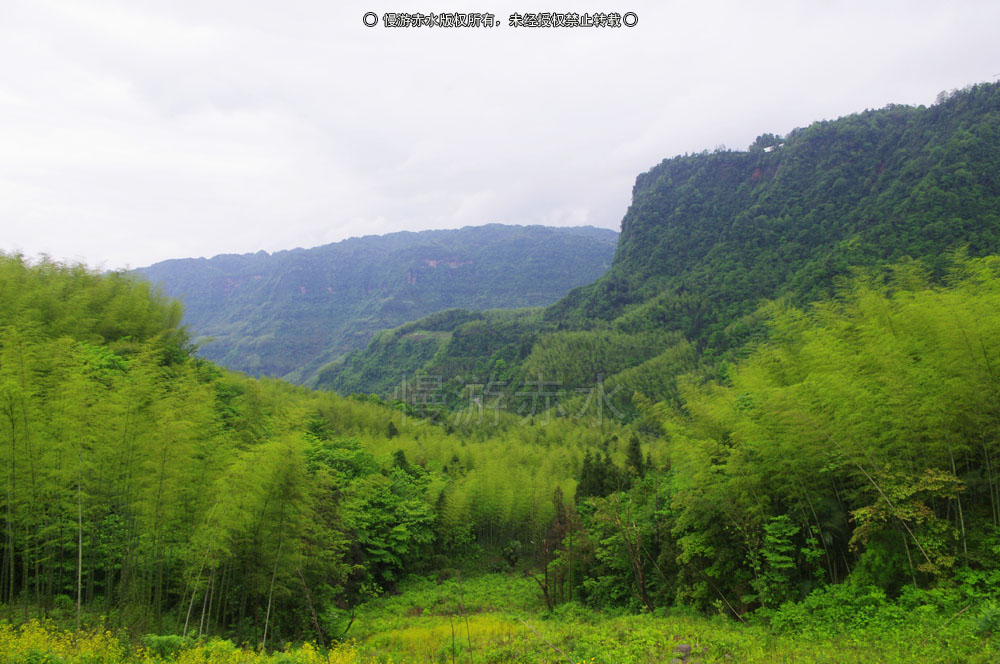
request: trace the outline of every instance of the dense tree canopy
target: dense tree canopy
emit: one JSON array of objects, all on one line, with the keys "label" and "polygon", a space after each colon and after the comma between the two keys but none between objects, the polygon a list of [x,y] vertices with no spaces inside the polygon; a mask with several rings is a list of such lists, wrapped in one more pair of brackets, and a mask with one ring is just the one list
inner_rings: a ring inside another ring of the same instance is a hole
[{"label": "dense tree canopy", "polygon": [[[0,608],[9,618],[73,610],[78,620],[94,613],[131,630],[229,636],[266,647],[270,640],[345,638],[359,602],[391,592],[409,574],[435,571],[441,579],[466,569],[525,573],[553,613],[565,602],[651,613],[677,606],[798,626],[806,614],[892,597],[913,606],[946,606],[955,616],[1000,591],[1000,282],[994,169],[998,86],[978,86],[929,109],[891,108],[813,126],[784,138],[763,137],[746,153],[705,154],[670,160],[640,178],[615,267],[608,277],[548,310],[445,311],[378,334],[367,349],[325,369],[320,378],[362,393],[350,397],[232,373],[194,355],[177,304],[135,276],[0,255]],[[984,632],[995,630],[1000,609],[984,604]]]},{"label": "dense tree canopy", "polygon": [[[675,397],[675,366],[691,362],[683,357],[688,343],[704,358],[728,357],[764,332],[755,313],[762,299],[784,298],[800,306],[832,294],[836,280],[849,277],[853,268],[887,266],[909,257],[922,260],[936,279],[944,276],[947,252],[964,246],[973,257],[1000,251],[1000,84],[980,84],[947,96],[931,107],[891,106],[815,123],[781,138],[765,134],[745,151],[715,151],[669,158],[637,178],[612,267],[594,283],[577,288],[518,331],[523,351],[486,367],[485,374],[505,375],[512,394],[541,370],[548,379],[572,382],[608,380],[609,392],[620,385],[622,401],[630,402],[635,391],[655,401]],[[352,354],[339,373],[351,376],[351,382],[324,381],[320,386],[388,395],[401,376],[381,372],[379,366],[397,368],[406,361],[458,388],[468,372],[461,349],[448,344],[445,335],[466,324],[455,319],[455,326],[437,329],[442,342],[413,355],[408,337],[381,338],[366,350]],[[498,343],[479,359],[487,360],[503,346]],[[631,402],[619,406],[633,416]]]},{"label": "dense tree canopy", "polygon": [[0,259],[3,324],[0,328],[0,456],[5,470],[0,502],[0,601],[8,607],[47,611],[66,599],[83,611],[102,611],[128,627],[193,634],[223,632],[261,640],[271,635],[336,637],[341,610],[393,586],[405,573],[501,546],[512,538],[530,542],[546,529],[553,509],[549,499],[556,487],[572,495],[583,451],[602,442],[601,434],[573,421],[521,429],[518,417],[505,413],[487,428],[456,421],[452,432],[375,400],[351,400],[271,380],[261,381],[226,372],[191,355],[177,305],[132,276],[6,256]]},{"label": "dense tree canopy", "polygon": [[185,323],[202,346],[200,355],[237,371],[279,377],[305,384],[313,382],[318,370],[344,353],[365,346],[376,332],[448,308],[536,307],[551,304],[574,287],[594,281],[609,267],[617,238],[615,231],[590,227],[560,228],[490,224],[482,226],[356,238],[309,249],[164,261],[138,271],[185,303]]}]

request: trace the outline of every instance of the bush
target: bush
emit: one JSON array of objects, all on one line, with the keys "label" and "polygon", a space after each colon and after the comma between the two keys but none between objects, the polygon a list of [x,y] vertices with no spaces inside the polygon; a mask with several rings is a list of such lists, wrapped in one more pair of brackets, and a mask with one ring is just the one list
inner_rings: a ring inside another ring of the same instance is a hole
[{"label": "bush", "polygon": [[147,634],[142,639],[143,644],[151,655],[165,659],[175,659],[181,650],[186,647],[190,646],[194,643],[190,638],[177,635],[165,635]]},{"label": "bush", "polygon": [[974,633],[979,636],[984,637],[992,637],[1000,632],[1000,604],[994,601],[991,601],[984,604],[981,608],[978,616],[974,624]]},{"label": "bush", "polygon": [[40,650],[30,650],[30,651],[14,656],[10,661],[11,664],[63,664],[64,660],[57,654]]},{"label": "bush", "polygon": [[815,635],[826,636],[873,627],[883,627],[894,626],[905,622],[907,615],[903,608],[889,601],[884,591],[875,587],[857,587],[850,584],[839,584],[824,587],[811,593],[800,602],[783,604],[779,609],[760,614],[768,619],[773,629],[780,633],[810,633]]}]

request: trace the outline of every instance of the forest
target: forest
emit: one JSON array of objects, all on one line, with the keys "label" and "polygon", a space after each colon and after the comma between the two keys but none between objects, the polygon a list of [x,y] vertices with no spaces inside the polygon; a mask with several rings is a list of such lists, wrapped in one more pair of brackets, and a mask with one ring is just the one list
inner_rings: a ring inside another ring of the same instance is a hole
[{"label": "forest", "polygon": [[[423,577],[449,583],[471,576],[469,593],[514,583],[511,594],[536,612],[580,621],[561,607],[603,615],[644,614],[668,622],[673,611],[789,630],[865,628],[865,620],[907,626],[907,612],[964,627],[964,640],[950,636],[946,645],[990,653],[1000,611],[993,599],[1000,585],[1000,479],[996,472],[1000,337],[1000,257],[972,258],[957,251],[941,284],[915,260],[844,282],[834,298],[801,308],[776,300],[762,309],[770,337],[712,379],[695,371],[677,378],[678,403],[648,403],[642,416],[661,425],[659,435],[645,434],[612,418],[524,417],[500,411],[483,423],[458,415],[434,420],[406,414],[403,405],[350,397],[234,374],[196,357],[178,322],[178,306],[136,278],[8,256],[2,260],[4,321],[0,367],[5,477],[1,591],[4,619],[15,625],[45,618],[73,628],[112,627],[166,646],[151,635],[229,638],[264,651],[302,642],[330,648],[377,622],[376,607]],[[455,616],[466,602],[436,607]]]},{"label": "forest", "polygon": [[[0,663],[314,662],[991,662],[1000,657],[1000,261],[990,200],[966,203],[977,241],[947,234],[936,247],[902,243],[822,278],[815,258],[781,277],[798,285],[727,300],[672,287],[662,274],[622,286],[620,301],[606,297],[625,267],[547,309],[471,312],[453,309],[377,334],[369,348],[382,354],[345,360],[339,380],[390,365],[424,386],[419,400],[383,381],[384,392],[343,394],[233,372],[199,356],[176,302],[140,276],[13,254],[0,256],[0,413]],[[956,93],[930,109],[888,109],[851,119],[933,114],[946,127],[967,108],[997,99],[997,85]],[[780,154],[773,136],[748,152],[684,157],[669,166]],[[635,218],[629,211],[615,265],[641,260]],[[999,185],[968,144],[967,180],[986,192]],[[997,130],[997,104],[992,101],[977,125],[957,123],[971,136]],[[716,274],[702,286],[722,289],[728,278],[703,256],[690,274]],[[904,203],[887,218],[923,229]],[[408,365],[398,349],[413,351],[418,361]],[[703,311],[697,326],[681,312]],[[633,207],[648,204],[639,185]],[[649,227],[672,233],[669,219]]]},{"label": "forest", "polygon": [[199,356],[250,375],[280,377],[303,385],[313,382],[318,369],[349,351],[364,347],[375,333],[450,308],[482,309],[548,306],[574,288],[599,278],[610,266],[618,237],[615,231],[590,227],[561,228],[489,224],[458,229],[394,233],[350,239],[317,247],[276,252],[167,260],[136,271],[163,288],[164,293],[184,301],[184,324],[200,347]]},{"label": "forest", "polygon": [[[687,352],[677,344],[692,344],[698,356],[712,361],[734,359],[745,345],[764,335],[757,312],[761,300],[783,298],[801,306],[832,295],[837,281],[850,276],[856,267],[881,268],[909,257],[924,261],[937,279],[944,275],[947,251],[964,246],[973,257],[1000,252],[1000,84],[980,84],[945,95],[930,107],[893,105],[808,125],[781,137],[765,132],[746,150],[717,150],[669,158],[637,177],[611,268],[594,282],[575,289],[535,317],[485,340],[478,376],[504,376],[511,386],[538,375],[580,388],[579,364],[587,363],[587,383],[602,375],[611,391],[618,385],[630,411],[634,392],[656,402],[674,397],[674,385],[668,376],[688,370],[675,364]],[[414,354],[400,340],[381,338],[322,369],[315,384],[322,388],[389,395],[406,371],[439,375],[453,393],[460,392],[471,362],[462,342],[477,330],[464,319],[456,316],[452,325],[443,328],[436,319],[407,325],[453,334],[443,337],[431,356]]]}]

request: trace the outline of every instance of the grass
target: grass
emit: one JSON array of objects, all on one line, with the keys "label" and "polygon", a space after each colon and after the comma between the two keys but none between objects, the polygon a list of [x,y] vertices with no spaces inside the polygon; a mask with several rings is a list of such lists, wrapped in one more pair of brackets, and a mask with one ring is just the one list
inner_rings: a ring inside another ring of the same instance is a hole
[{"label": "grass", "polygon": [[[591,610],[573,602],[546,613],[534,581],[523,577],[495,574],[465,580],[418,578],[408,580],[396,595],[374,599],[359,607],[352,633],[360,652],[382,661],[431,662],[584,662],[615,664],[641,664],[670,661],[678,644],[692,645],[692,658],[705,662],[861,662],[994,662],[1000,660],[1000,649],[989,635],[977,635],[975,627],[979,611],[967,611],[956,617],[954,612],[924,605],[904,611],[890,602],[870,611],[866,625],[820,619],[804,626],[798,606],[791,621],[785,614],[781,629],[759,620],[745,626],[721,615],[711,618],[680,612],[665,612],[661,615],[619,615]],[[854,611],[850,606],[830,613],[839,616]],[[835,605],[841,598],[832,596],[828,601]]]},{"label": "grass", "polygon": [[349,636],[354,640],[325,652],[309,642],[266,655],[221,639],[183,643],[173,636],[148,637],[142,646],[106,631],[67,632],[33,621],[19,627],[0,624],[0,664],[151,664],[170,661],[179,664],[352,664],[420,662],[447,664],[521,662],[612,664],[651,664],[673,660],[678,644],[691,645],[690,661],[736,663],[794,663],[958,662],[983,663],[1000,661],[1000,649],[991,635],[978,629],[990,609],[985,605],[957,614],[925,605],[901,615],[899,605],[887,604],[891,619],[881,620],[877,610],[865,626],[822,623],[820,618],[803,630],[801,622],[789,621],[783,629],[760,620],[745,626],[722,616],[711,618],[680,613],[657,615],[612,615],[571,603],[546,613],[531,579],[495,573],[474,578],[412,578],[402,585],[399,593],[371,600],[358,608]]}]

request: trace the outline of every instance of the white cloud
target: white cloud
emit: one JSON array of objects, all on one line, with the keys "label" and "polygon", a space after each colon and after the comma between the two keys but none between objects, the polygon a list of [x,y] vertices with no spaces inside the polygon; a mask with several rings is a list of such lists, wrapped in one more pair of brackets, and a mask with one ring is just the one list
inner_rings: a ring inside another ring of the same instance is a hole
[{"label": "white cloud", "polygon": [[[468,4],[452,0],[394,5],[381,0],[363,6],[317,2],[161,2],[69,0],[11,4],[0,10],[0,247],[113,267],[142,265],[166,258],[310,246],[358,235],[492,222],[619,225],[636,175],[669,156],[725,145],[742,149],[765,130],[782,133],[815,120],[892,103],[930,103],[938,91],[992,78],[1000,69],[994,26],[1000,23],[1000,6],[993,2],[696,3],[575,1],[573,11],[636,11],[638,27],[616,30],[474,30],[365,28],[363,11],[455,11]],[[507,14],[528,9],[505,1],[489,7],[505,25]]]}]

